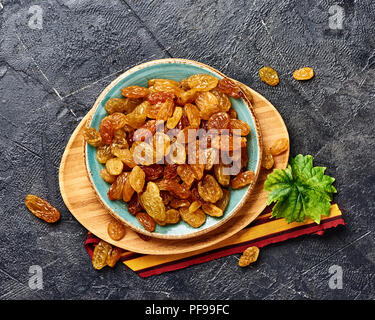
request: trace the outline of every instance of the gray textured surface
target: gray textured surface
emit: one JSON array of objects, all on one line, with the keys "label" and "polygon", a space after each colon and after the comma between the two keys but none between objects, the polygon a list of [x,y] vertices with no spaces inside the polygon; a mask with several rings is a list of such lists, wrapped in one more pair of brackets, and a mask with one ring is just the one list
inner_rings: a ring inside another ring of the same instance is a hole
[{"label": "gray textured surface", "polygon": [[[216,1],[62,0],[0,0],[0,115],[0,145],[1,149],[0,178],[0,299],[146,299],[150,298],[211,299],[375,299],[375,241],[374,237],[375,147],[374,141],[375,55],[375,1],[316,1],[220,0]],[[93,269],[83,246],[86,232],[63,205],[58,186],[58,169],[60,158],[71,133],[100,93],[119,73],[140,62],[164,57],[182,57],[202,61],[249,85],[269,99],[282,114],[290,133],[292,153],[313,154],[317,165],[328,166],[327,173],[337,178],[336,185],[339,192],[335,199],[342,208],[347,225],[328,232],[323,236],[307,236],[264,248],[256,265],[246,269],[238,269],[235,255],[178,271],[143,279],[121,265],[98,272]],[[47,199],[61,209],[62,219],[57,225],[49,225],[30,215],[23,203],[26,193],[35,193]],[[278,70],[281,82],[277,87],[270,87],[258,80],[257,69],[268,64]],[[328,27],[329,9],[336,2],[345,9],[344,30],[332,30]],[[28,286],[30,265],[42,265],[44,277],[44,289],[33,291]],[[313,66],[317,75],[311,82],[299,83],[291,78],[291,71],[305,65]],[[343,290],[333,290],[328,287],[329,269],[333,264],[343,267]],[[31,5],[39,5],[43,11],[43,29],[33,29],[28,26],[32,14],[28,13]]]}]

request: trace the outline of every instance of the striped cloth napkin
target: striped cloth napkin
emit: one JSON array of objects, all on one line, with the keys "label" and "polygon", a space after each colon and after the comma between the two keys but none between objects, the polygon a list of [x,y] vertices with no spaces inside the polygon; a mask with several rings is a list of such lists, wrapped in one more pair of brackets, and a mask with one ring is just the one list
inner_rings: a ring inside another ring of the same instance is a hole
[{"label": "striped cloth napkin", "polygon": [[[241,253],[249,246],[263,247],[269,244],[280,242],[303,235],[310,234],[322,235],[328,229],[336,227],[340,225],[345,225],[341,212],[337,204],[332,204],[329,216],[322,216],[321,224],[317,224],[310,219],[302,223],[292,223],[288,224],[284,219],[279,219],[271,218],[271,207],[267,207],[251,224],[236,234],[225,240],[217,244],[207,248],[188,253],[172,255],[149,255],[136,253],[124,250],[120,261],[143,278],[188,267],[189,266],[206,262],[229,255]],[[85,243],[85,247],[91,258],[94,248],[100,239],[96,237],[92,234],[88,233]]]}]

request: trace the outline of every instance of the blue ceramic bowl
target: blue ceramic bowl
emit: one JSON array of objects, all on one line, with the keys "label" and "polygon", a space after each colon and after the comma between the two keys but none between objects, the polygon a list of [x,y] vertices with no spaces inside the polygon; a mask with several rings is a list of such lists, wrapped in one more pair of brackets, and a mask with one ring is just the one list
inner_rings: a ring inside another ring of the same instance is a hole
[{"label": "blue ceramic bowl", "polygon": [[[200,228],[193,228],[182,220],[178,224],[161,226],[157,225],[155,231],[151,233],[145,230],[138,221],[135,216],[128,212],[126,203],[122,201],[112,201],[108,199],[107,192],[110,185],[101,178],[99,171],[105,167],[96,160],[96,148],[86,144],[85,150],[86,164],[89,176],[93,186],[99,198],[103,204],[110,212],[114,216],[122,221],[131,228],[136,231],[153,237],[167,239],[178,239],[189,238],[201,235],[210,231],[228,221],[239,209],[249,195],[254,183],[250,186],[236,190],[231,190],[231,196],[229,204],[222,217],[218,218],[207,216],[206,222]],[[89,125],[98,130],[101,121],[107,114],[105,107],[107,100],[113,97],[122,97],[121,92],[122,88],[135,85],[142,86],[147,86],[147,80],[154,78],[164,78],[179,81],[192,75],[204,73],[212,75],[221,79],[224,75],[218,71],[206,65],[193,61],[182,59],[163,59],[149,62],[139,65],[129,70],[120,76],[109,85],[102,93],[97,100],[94,106],[94,112]],[[232,106],[237,112],[238,118],[248,123],[251,129],[251,132],[248,137],[248,152],[249,158],[248,169],[254,171],[257,179],[259,171],[261,159],[260,137],[256,120],[250,104],[247,99],[231,99]]]}]

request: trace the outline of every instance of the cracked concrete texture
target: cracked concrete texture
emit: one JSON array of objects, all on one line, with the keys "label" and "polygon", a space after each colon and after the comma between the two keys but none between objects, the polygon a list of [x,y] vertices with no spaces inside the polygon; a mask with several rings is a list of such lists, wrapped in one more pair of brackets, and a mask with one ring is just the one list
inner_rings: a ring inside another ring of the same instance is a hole
[{"label": "cracked concrete texture", "polygon": [[[154,1],[112,0],[104,2],[97,0],[44,0],[37,3],[42,9],[43,29],[32,29],[28,26],[30,2],[25,0],[2,0],[3,8],[0,12],[0,142],[2,158],[0,172],[0,299],[371,299],[375,299],[374,204],[375,178],[374,111],[375,45],[373,36],[375,9],[374,1],[274,1],[257,0],[253,1]],[[323,237],[308,236],[269,246],[261,250],[259,262],[247,269],[238,269],[235,255],[143,280],[122,265],[98,272],[94,270],[83,247],[86,231],[67,210],[60,196],[57,177],[59,162],[70,135],[104,88],[123,71],[141,62],[164,57],[184,57],[204,62],[251,86],[272,102],[283,116],[291,138],[291,154],[313,154],[316,165],[327,166],[327,174],[335,176],[338,193],[335,198],[343,212],[347,226],[327,232]],[[26,193],[35,193],[47,199],[61,210],[62,218],[58,225],[50,226],[30,215],[23,203]],[[345,11],[344,30],[328,29],[329,9],[332,4],[341,5]],[[279,72],[280,84],[276,87],[269,87],[258,79],[258,68],[269,64]],[[29,267],[36,264],[44,268],[44,290],[34,291],[28,288]],[[328,285],[329,269],[333,264],[343,267],[344,285],[342,290],[331,290]],[[317,76],[309,82],[295,82],[291,76],[293,70],[303,66],[313,66]]]}]

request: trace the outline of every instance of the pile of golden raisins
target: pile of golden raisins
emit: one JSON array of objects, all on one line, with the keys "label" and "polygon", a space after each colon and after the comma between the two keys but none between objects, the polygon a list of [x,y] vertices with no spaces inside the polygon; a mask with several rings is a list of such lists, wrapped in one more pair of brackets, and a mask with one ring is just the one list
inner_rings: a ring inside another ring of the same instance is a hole
[{"label": "pile of golden raisins", "polygon": [[[130,86],[123,88],[121,92],[123,97],[109,99],[104,106],[109,115],[102,119],[99,130],[89,127],[85,128],[83,136],[87,143],[97,148],[97,160],[105,166],[100,173],[102,178],[109,183],[108,198],[112,200],[122,200],[127,203],[129,212],[135,216],[143,227],[150,232],[155,230],[156,225],[177,224],[181,219],[196,229],[206,222],[206,215],[217,217],[221,217],[229,202],[230,196],[229,187],[236,189],[244,187],[252,183],[255,176],[254,172],[247,169],[248,157],[246,136],[250,133],[250,126],[238,118],[229,98],[243,98],[243,93],[234,81],[228,78],[219,79],[208,74],[195,74],[179,82],[167,79],[148,79],[148,87]],[[236,168],[229,174],[227,169],[235,164]],[[206,132],[217,132],[213,136]]]}]

